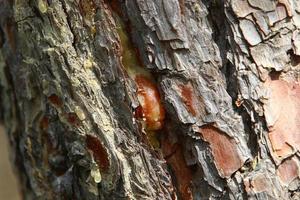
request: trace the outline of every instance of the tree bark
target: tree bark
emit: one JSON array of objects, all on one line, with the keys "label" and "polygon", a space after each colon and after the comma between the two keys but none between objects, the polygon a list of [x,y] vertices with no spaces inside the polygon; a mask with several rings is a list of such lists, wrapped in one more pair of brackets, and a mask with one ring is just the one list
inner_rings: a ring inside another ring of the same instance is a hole
[{"label": "tree bark", "polygon": [[299,73],[300,53],[300,5],[297,0],[219,0],[84,0],[18,0],[12,1],[0,0],[0,118],[5,125],[14,154],[13,161],[18,170],[24,199],[255,199],[299,199],[300,97]]}]

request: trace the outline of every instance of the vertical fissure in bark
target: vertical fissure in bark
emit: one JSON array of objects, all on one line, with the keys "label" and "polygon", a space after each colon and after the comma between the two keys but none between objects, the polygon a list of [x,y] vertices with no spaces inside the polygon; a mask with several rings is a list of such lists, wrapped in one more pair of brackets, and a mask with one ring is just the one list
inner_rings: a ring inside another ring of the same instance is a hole
[{"label": "vertical fissure in bark", "polygon": [[170,124],[175,124],[174,119],[168,118],[168,114],[167,116],[166,123],[165,127],[163,131],[163,135],[160,136],[160,146],[165,159],[168,164],[172,179],[173,185],[175,186],[178,198],[184,200],[189,200],[193,199],[192,183],[193,175],[192,166],[187,165],[185,157],[185,149],[184,145],[186,140],[185,136],[179,133],[182,128],[180,127],[174,128],[177,127]]},{"label": "vertical fissure in bark", "polygon": [[[244,101],[240,99],[237,76],[237,71],[234,65],[230,61],[231,57],[228,57],[231,47],[229,43],[228,38],[231,34],[230,29],[226,20],[225,7],[225,1],[209,1],[205,3],[209,13],[208,18],[211,24],[212,30],[212,36],[214,41],[218,47],[222,63],[220,70],[226,82],[226,90],[231,98],[232,107],[235,112],[240,116],[243,122],[243,126],[245,134],[245,138],[250,151],[253,157],[258,157],[259,150],[258,137],[251,121],[250,113],[245,109],[243,105]],[[252,170],[252,168],[247,166],[253,161],[247,160],[242,168],[244,169],[245,167],[249,170]],[[234,180],[235,172],[231,176]],[[242,195],[245,195],[244,190]]]},{"label": "vertical fissure in bark", "polygon": [[111,1],[113,2],[106,1],[110,7],[113,16],[116,23],[118,35],[119,35],[121,51],[120,56],[121,56],[120,60],[129,78],[135,83],[137,90],[135,94],[137,95],[140,105],[133,107],[133,116],[137,119],[135,120],[141,121],[142,129],[146,131],[146,134],[150,142],[153,145],[158,142],[157,137],[158,131],[162,129],[164,125],[165,110],[161,101],[160,91],[158,88],[156,77],[149,70],[145,68],[141,59],[138,51],[134,44],[130,30],[130,23],[128,20],[124,20],[125,14],[120,7],[124,4],[117,4],[117,1]]},{"label": "vertical fissure in bark", "polygon": [[[207,18],[211,25],[212,31],[212,37],[214,41],[218,47],[222,61],[221,71],[227,67],[227,60],[228,42],[226,37],[227,29],[225,22],[224,1],[225,0],[216,1],[212,0],[214,1],[209,1],[205,3],[209,14]],[[227,79],[227,75],[223,77]]]},{"label": "vertical fissure in bark", "polygon": [[171,0],[104,0],[73,1],[59,0],[0,1],[0,45],[1,50],[0,61],[1,76],[0,91],[0,110],[16,155],[15,161],[22,172],[23,188],[27,199],[42,198],[105,199],[225,199],[265,198],[284,199],[296,194],[299,181],[298,134],[299,61],[299,15],[296,0],[275,2],[271,0],[257,1],[232,0],[228,1],[201,0],[197,1]]},{"label": "vertical fissure in bark", "polygon": [[67,3],[67,2],[63,0],[59,0],[59,2],[60,2],[64,12],[67,23],[70,31],[71,31],[72,35],[72,45],[76,51],[77,48],[76,43],[76,42],[78,39],[76,38],[77,36],[73,28],[73,26],[72,22],[70,18],[71,13],[68,12]]},{"label": "vertical fissure in bark", "polygon": [[[247,133],[247,143],[253,157],[256,158],[260,156],[260,149],[259,140],[263,139],[259,133],[258,135],[257,129],[253,123],[258,121],[263,123],[261,124],[265,129],[264,123],[264,119],[255,112],[252,112],[255,110],[253,106],[252,102],[244,98],[241,94],[242,90],[239,79],[244,79],[246,82],[248,78],[247,76],[243,76],[241,72],[235,64],[237,62],[237,58],[232,55],[236,54],[239,55],[244,53],[240,46],[234,42],[235,38],[231,28],[234,24],[238,24],[240,19],[237,17],[232,9],[232,7],[228,6],[228,2],[224,0],[225,6],[223,6],[224,17],[223,19],[226,30],[227,51],[226,54],[228,60],[227,62],[225,75],[227,82],[227,90],[229,94],[232,98],[233,103],[233,107],[239,114],[242,118],[244,126],[245,133]],[[249,171],[254,169],[251,167],[246,167],[254,161],[248,160],[245,166]],[[253,58],[247,54],[247,58],[250,62],[254,63]],[[243,48],[245,48],[250,52],[250,46],[245,45]],[[242,38],[243,42],[248,42],[243,38]],[[260,103],[258,100],[257,102],[259,105]]]},{"label": "vertical fissure in bark", "polygon": [[4,30],[3,32],[2,27],[0,27],[0,47],[1,49],[4,44],[5,42]]},{"label": "vertical fissure in bark", "polygon": [[[154,130],[154,136],[151,129],[156,129],[157,127],[148,128],[147,119],[146,117],[146,125],[144,125],[148,139],[151,145],[156,148],[157,151],[162,151],[164,154],[169,151],[173,151],[166,155],[165,159],[172,170],[173,174],[172,178],[175,189],[179,198],[186,199],[192,199],[191,181],[192,179],[191,171],[187,165],[184,156],[183,152],[183,148],[184,140],[177,141],[174,145],[176,146],[174,150],[171,144],[166,144],[168,136],[165,134],[176,134],[176,133],[165,128],[168,124],[177,123],[172,119],[168,119],[168,113],[164,114],[163,110],[161,114],[162,126],[157,129],[159,130]],[[110,3],[115,15],[119,15],[114,17],[117,22],[118,30],[122,46],[123,65],[125,69],[131,78],[136,81],[137,86],[139,91],[139,85],[144,83],[139,80],[134,78],[135,74],[132,70],[137,70],[137,74],[142,75],[149,77],[154,84],[156,84],[157,78],[153,72],[145,68],[143,62],[144,61],[140,56],[140,49],[137,49],[133,40],[132,39],[133,35],[131,33],[130,29],[131,25],[129,19],[123,20],[127,17],[122,17],[122,15],[126,15],[126,10],[121,12],[121,8],[116,6],[115,1]],[[124,53],[131,53],[136,57],[131,59],[128,63],[128,59]],[[164,46],[169,48],[168,42],[163,42]],[[134,112],[139,113],[139,108]],[[159,73],[160,77],[163,73]],[[135,114],[135,117],[140,117],[137,115]],[[161,91],[156,88],[157,91]],[[187,101],[191,101],[188,98]],[[142,67],[143,69],[138,69]],[[158,86],[153,86],[153,88]],[[129,44],[125,43],[129,42]],[[168,143],[172,141],[168,141]]]}]

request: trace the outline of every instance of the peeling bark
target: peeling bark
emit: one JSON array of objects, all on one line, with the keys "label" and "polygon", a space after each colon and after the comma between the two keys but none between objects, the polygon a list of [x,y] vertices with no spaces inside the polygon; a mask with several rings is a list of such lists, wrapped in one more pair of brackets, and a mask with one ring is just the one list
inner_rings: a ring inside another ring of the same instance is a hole
[{"label": "peeling bark", "polygon": [[16,1],[0,0],[0,118],[5,124],[14,153],[13,160],[19,172],[24,199],[151,199],[295,199],[299,198],[299,86],[300,57],[299,48],[300,5],[297,0],[224,0],[220,1],[198,0],[87,0],[66,1],[62,0],[33,0]]}]

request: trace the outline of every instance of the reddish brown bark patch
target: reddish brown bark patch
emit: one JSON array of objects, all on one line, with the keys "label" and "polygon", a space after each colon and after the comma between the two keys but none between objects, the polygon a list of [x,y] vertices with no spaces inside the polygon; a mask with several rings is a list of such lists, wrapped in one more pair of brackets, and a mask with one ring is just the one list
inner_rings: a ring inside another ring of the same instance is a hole
[{"label": "reddish brown bark patch", "polygon": [[67,113],[66,116],[68,123],[72,125],[77,126],[79,125],[79,121],[80,121],[78,117],[75,113]]},{"label": "reddish brown bark patch", "polygon": [[271,93],[269,100],[264,106],[265,116],[269,130],[269,140],[270,140],[273,152],[278,158],[286,157],[291,154],[296,150],[300,150],[300,100],[300,85],[297,83],[289,83],[285,81],[281,80],[270,80],[266,82],[266,87],[270,89]]},{"label": "reddish brown bark patch", "polygon": [[134,115],[135,118],[139,118],[139,119],[143,118],[143,111],[142,106],[139,105],[135,110]]},{"label": "reddish brown bark patch", "polygon": [[14,24],[10,21],[9,21],[5,24],[4,29],[4,31],[6,35],[8,41],[8,45],[9,44],[11,49],[15,52],[16,50],[16,41],[14,29]]},{"label": "reddish brown bark patch", "polygon": [[299,174],[298,163],[293,159],[287,159],[278,167],[277,172],[277,173],[280,178],[282,182],[288,185],[290,183],[296,178],[300,175]]},{"label": "reddish brown bark patch", "polygon": [[272,81],[273,80],[279,80],[281,73],[282,72],[275,71],[271,71],[269,74],[269,75]]},{"label": "reddish brown bark patch", "polygon": [[181,146],[177,143],[174,144],[170,142],[166,137],[161,143],[163,153],[167,162],[171,167],[175,175],[176,179],[177,187],[181,196],[182,200],[192,200],[193,198],[191,189],[192,173],[191,169],[188,167],[185,161],[183,151]]},{"label": "reddish brown bark patch", "polygon": [[104,172],[108,170],[110,164],[109,162],[108,155],[105,149],[98,138],[95,137],[90,135],[86,135],[86,144],[89,150],[90,148],[91,152],[92,150],[93,156],[96,162],[102,171],[104,171]]},{"label": "reddish brown bark patch", "polygon": [[188,111],[194,116],[197,114],[194,106],[195,106],[196,97],[195,97],[192,86],[190,85],[179,85],[181,96],[182,99]]},{"label": "reddish brown bark patch", "polygon": [[111,8],[113,12],[115,12],[120,16],[122,16],[121,5],[120,7],[120,2],[117,1],[119,0],[104,0],[105,3],[110,5]]},{"label": "reddish brown bark patch", "polygon": [[49,118],[47,116],[43,116],[40,122],[40,127],[43,131],[44,130],[48,129],[49,123]]},{"label": "reddish brown bark patch", "polygon": [[182,17],[183,16],[185,15],[185,0],[179,0],[179,4]]},{"label": "reddish brown bark patch", "polygon": [[61,107],[63,104],[62,100],[59,98],[61,97],[59,97],[55,94],[53,94],[49,96],[48,99],[50,102],[52,104],[57,107]]},{"label": "reddish brown bark patch", "polygon": [[200,134],[202,135],[203,139],[209,143],[215,162],[217,168],[219,172],[222,177],[229,177],[242,166],[242,162],[239,155],[237,151],[237,146],[234,140],[230,138],[223,132],[212,126],[208,125],[207,125],[200,128]]}]

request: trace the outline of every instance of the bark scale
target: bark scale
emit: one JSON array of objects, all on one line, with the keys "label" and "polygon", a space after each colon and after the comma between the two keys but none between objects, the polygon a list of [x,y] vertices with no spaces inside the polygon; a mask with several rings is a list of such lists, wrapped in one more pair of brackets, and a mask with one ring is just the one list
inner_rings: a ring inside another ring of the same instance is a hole
[{"label": "bark scale", "polygon": [[[0,95],[0,116],[6,127],[14,153],[14,162],[18,170],[25,199],[233,199],[298,199],[299,166],[298,151],[300,147],[299,128],[299,56],[299,20],[300,6],[297,0],[260,1],[252,0],[211,1],[207,0],[160,0],[156,1],[140,0],[76,0],[72,1],[58,0],[1,0],[0,5]],[[134,78],[137,73],[147,76],[149,88],[142,87],[144,96],[158,92],[165,114],[161,117],[144,119],[136,114],[141,110],[141,97],[137,98],[141,88]],[[146,120],[160,124],[150,130]]]}]

